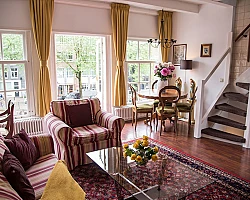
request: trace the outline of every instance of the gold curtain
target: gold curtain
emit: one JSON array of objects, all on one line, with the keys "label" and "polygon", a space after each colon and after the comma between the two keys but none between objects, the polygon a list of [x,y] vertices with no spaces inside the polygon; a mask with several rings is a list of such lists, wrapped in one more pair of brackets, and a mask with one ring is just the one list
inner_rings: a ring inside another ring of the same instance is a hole
[{"label": "gold curtain", "polygon": [[[166,39],[171,40],[172,36],[172,12],[162,11],[163,10],[159,11],[158,12],[158,29],[161,41],[162,39],[163,38],[168,38]],[[162,58],[162,62],[168,62],[168,60],[169,52],[170,48],[167,48],[161,47]],[[161,22],[162,18],[164,21],[164,36],[163,33],[161,31]]]},{"label": "gold curtain", "polygon": [[42,117],[46,115],[49,111],[50,103],[52,99],[51,96],[51,90],[49,73],[47,63],[49,55],[50,45],[50,39],[52,28],[52,21],[54,9],[54,0],[30,0],[30,13],[32,25],[33,32],[36,46],[37,52],[40,62],[39,82],[38,87],[38,102],[39,106],[38,108],[39,113],[38,114]]},{"label": "gold curtain", "polygon": [[117,106],[126,105],[126,89],[125,84],[124,67],[124,63],[126,52],[127,33],[128,27],[128,20],[129,10],[130,6],[123,4],[113,3],[112,2],[111,7],[112,30],[113,42],[115,51],[116,61],[117,61],[116,70],[115,82],[114,105]]}]

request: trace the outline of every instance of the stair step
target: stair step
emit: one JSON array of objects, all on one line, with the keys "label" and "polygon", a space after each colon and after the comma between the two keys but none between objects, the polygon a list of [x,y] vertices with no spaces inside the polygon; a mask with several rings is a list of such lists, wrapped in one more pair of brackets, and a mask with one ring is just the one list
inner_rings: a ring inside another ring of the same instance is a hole
[{"label": "stair step", "polygon": [[212,136],[224,139],[228,139],[227,140],[236,142],[245,143],[246,139],[240,136],[239,136],[226,132],[211,128],[205,128],[207,129],[203,129],[202,128],[201,133]]},{"label": "stair step", "polygon": [[249,90],[250,83],[236,82],[236,86],[240,87],[244,89]]},{"label": "stair step", "polygon": [[221,104],[215,105],[215,108],[220,110],[235,114],[245,117],[246,117],[246,113],[247,113],[246,111],[236,107],[230,105],[226,103]]},{"label": "stair step", "polygon": [[225,92],[224,94],[223,92],[223,96],[235,101],[240,101],[238,102],[246,103],[247,105],[248,101],[248,97],[245,95],[240,93],[232,92]]},{"label": "stair step", "polygon": [[220,124],[226,125],[232,127],[244,130],[246,130],[246,126],[243,124],[236,121],[231,120],[227,118],[222,117],[217,115],[209,117],[208,116],[208,121],[214,122]]}]

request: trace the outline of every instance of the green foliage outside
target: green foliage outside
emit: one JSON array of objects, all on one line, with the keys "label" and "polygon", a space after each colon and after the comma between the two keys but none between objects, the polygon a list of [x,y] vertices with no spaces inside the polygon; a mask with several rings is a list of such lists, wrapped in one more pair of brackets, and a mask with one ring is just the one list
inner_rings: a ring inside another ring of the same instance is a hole
[{"label": "green foliage outside", "polygon": [[3,60],[24,60],[24,56],[23,51],[24,53],[23,42],[23,35],[21,34],[2,34],[3,53]]},{"label": "green foliage outside", "polygon": [[98,39],[100,38],[91,36],[91,37],[86,36],[70,35],[56,35],[56,50],[57,64],[62,63],[64,63],[63,67],[67,67],[71,69],[74,73],[76,77],[78,80],[78,84],[80,96],[82,97],[82,76],[83,74],[87,75],[92,73],[96,73],[96,68],[97,44],[96,46]]}]

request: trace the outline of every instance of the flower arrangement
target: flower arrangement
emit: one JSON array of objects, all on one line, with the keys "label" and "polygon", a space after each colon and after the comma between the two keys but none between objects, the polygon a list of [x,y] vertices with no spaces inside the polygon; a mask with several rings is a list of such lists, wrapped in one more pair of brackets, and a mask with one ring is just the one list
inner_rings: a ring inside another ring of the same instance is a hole
[{"label": "flower arrangement", "polygon": [[159,77],[161,81],[164,81],[168,79],[166,78],[172,78],[172,74],[175,69],[174,65],[170,62],[166,63],[166,62],[162,63],[159,63],[159,64],[155,66],[154,71],[154,76],[155,76]]},{"label": "flower arrangement", "polygon": [[149,147],[148,137],[144,135],[142,140],[136,140],[133,145],[133,148],[129,148],[129,146],[128,144],[124,144],[123,147],[123,155],[125,159],[127,156],[131,157],[131,160],[135,160],[136,164],[139,165],[147,165],[145,164],[149,161],[148,160],[152,159],[152,161],[156,161],[158,158],[156,154],[158,153],[158,148],[157,146],[153,147],[154,148]]}]

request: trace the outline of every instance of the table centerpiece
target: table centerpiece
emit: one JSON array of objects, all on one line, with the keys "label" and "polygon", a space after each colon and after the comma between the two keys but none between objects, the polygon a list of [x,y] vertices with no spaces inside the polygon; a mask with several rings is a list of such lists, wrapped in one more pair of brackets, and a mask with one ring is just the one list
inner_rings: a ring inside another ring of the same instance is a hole
[{"label": "table centerpiece", "polygon": [[168,85],[168,79],[173,77],[172,76],[173,72],[175,69],[174,65],[170,62],[166,63],[165,61],[164,63],[160,63],[155,66],[154,71],[154,76],[158,77],[159,78],[158,83],[158,90],[159,90]]},{"label": "table centerpiece", "polygon": [[125,159],[128,155],[131,159],[131,160],[135,160],[135,161],[138,166],[145,165],[146,165],[149,160],[152,159],[152,161],[156,161],[158,158],[156,154],[158,153],[158,146],[152,147],[149,146],[148,137],[144,135],[142,140],[139,139],[134,142],[133,147],[134,148],[130,148],[128,144],[124,144],[123,147],[123,155]]}]

